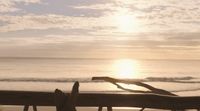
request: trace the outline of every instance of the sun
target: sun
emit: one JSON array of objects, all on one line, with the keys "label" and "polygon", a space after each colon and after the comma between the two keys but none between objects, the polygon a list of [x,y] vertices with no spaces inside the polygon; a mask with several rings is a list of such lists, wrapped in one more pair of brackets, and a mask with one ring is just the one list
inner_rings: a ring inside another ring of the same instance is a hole
[{"label": "sun", "polygon": [[120,78],[136,78],[137,76],[138,70],[137,72],[137,67],[138,65],[136,61],[131,59],[118,59],[120,60],[116,60],[113,64],[113,69],[116,76]]},{"label": "sun", "polygon": [[118,24],[117,23],[118,27],[118,30],[122,32],[126,32],[129,33],[134,31],[136,26],[135,19],[133,16],[129,15],[120,15],[122,16],[118,16],[116,19],[116,20]]},{"label": "sun", "polygon": [[127,9],[119,8],[119,10],[115,13],[114,18],[115,21],[117,26],[118,31],[128,33],[137,31],[138,23],[138,22],[135,16],[128,11]]}]

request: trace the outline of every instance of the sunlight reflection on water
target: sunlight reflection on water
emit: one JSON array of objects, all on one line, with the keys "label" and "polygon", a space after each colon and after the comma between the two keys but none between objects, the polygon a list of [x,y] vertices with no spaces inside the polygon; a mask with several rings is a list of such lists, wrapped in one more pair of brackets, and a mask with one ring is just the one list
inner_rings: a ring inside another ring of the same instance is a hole
[{"label": "sunlight reflection on water", "polygon": [[138,69],[138,65],[139,65],[136,60],[130,59],[120,59],[115,61],[114,62],[112,68],[113,69],[113,73],[117,75],[114,75],[119,78],[138,78],[139,74]]}]

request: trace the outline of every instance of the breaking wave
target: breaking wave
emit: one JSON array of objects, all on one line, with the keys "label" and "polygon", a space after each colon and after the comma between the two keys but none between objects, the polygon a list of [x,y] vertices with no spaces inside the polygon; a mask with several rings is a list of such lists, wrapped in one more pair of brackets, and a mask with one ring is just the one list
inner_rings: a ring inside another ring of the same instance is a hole
[{"label": "breaking wave", "polygon": [[[62,83],[67,82],[73,82],[78,81],[83,83],[96,82],[105,82],[101,80],[100,81],[98,80],[93,81],[91,78],[27,78],[21,77],[23,78],[0,78],[0,82],[64,82]],[[200,78],[188,76],[184,77],[149,77],[142,79],[125,79],[128,81],[132,81],[149,82],[164,82],[181,83],[200,83]]]},{"label": "breaking wave", "polygon": [[[49,82],[54,83],[52,82],[57,83],[71,83],[77,81],[79,81],[81,83],[101,83],[105,81],[99,80],[92,80],[92,78],[0,78],[0,82]],[[142,79],[125,79],[128,81],[132,81],[149,82],[159,82],[176,83],[188,84],[193,83],[200,84],[200,78],[188,76],[184,76],[186,77],[149,77]],[[178,90],[171,90],[171,92],[180,92],[195,91],[199,91],[200,89],[199,87],[195,87],[197,88],[191,88],[187,89],[189,88]]]}]

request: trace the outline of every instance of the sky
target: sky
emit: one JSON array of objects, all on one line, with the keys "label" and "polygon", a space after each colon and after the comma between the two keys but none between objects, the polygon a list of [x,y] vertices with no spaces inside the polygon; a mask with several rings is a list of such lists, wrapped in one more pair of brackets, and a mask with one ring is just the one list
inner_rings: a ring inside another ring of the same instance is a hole
[{"label": "sky", "polygon": [[125,58],[148,59],[200,59],[200,0],[120,0],[0,0],[0,57],[49,57],[80,58]]}]

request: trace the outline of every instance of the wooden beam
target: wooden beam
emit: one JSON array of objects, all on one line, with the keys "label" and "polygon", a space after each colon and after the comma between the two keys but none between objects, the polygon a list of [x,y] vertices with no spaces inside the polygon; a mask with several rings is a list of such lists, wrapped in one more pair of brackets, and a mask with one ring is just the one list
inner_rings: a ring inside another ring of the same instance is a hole
[{"label": "wooden beam", "polygon": [[[100,107],[98,106],[107,107],[107,106],[114,107],[135,107],[146,108],[167,109],[199,109],[200,107],[200,98],[199,96],[185,97],[167,96],[152,94],[121,94],[91,93],[80,93],[77,100],[77,106],[86,107]],[[0,91],[0,104],[3,105],[25,105],[34,106],[32,105],[39,106],[55,106],[54,97],[54,93],[52,92],[40,92],[20,91]],[[68,97],[69,93],[66,93],[67,97]]]}]

